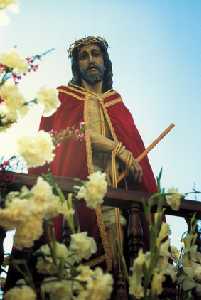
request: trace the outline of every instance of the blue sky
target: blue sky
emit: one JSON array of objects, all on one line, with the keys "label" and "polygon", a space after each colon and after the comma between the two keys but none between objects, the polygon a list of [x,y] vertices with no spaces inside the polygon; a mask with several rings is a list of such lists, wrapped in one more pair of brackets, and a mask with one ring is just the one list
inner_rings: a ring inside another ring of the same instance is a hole
[{"label": "blue sky", "polygon": [[[67,83],[71,76],[70,64],[68,60],[66,50],[70,43],[76,39],[88,35],[102,35],[108,40],[110,57],[113,63],[114,86],[122,95],[125,103],[132,113],[146,146],[166,127],[172,122],[176,124],[175,128],[150,154],[150,159],[155,175],[163,167],[163,178],[162,183],[165,188],[175,186],[182,192],[191,191],[194,184],[201,190],[201,161],[200,157],[201,141],[200,133],[201,125],[201,93],[200,89],[201,73],[201,0],[154,1],[137,0],[125,1],[121,0],[101,1],[94,0],[58,1],[20,0],[20,11],[18,15],[11,15],[11,21],[8,27],[0,27],[0,52],[7,50],[15,45],[19,46],[18,51],[25,55],[39,53],[49,48],[55,47],[55,52],[46,57],[41,63],[39,71],[25,79],[21,86],[28,98],[32,96],[43,85],[54,87],[58,85]],[[36,119],[28,117],[18,128],[18,132],[33,130],[37,127],[37,111],[34,112]],[[6,142],[6,148],[11,150],[15,131],[11,130],[10,135],[1,135],[0,139]],[[2,151],[7,149],[1,145]],[[178,225],[182,231],[183,225]]]}]

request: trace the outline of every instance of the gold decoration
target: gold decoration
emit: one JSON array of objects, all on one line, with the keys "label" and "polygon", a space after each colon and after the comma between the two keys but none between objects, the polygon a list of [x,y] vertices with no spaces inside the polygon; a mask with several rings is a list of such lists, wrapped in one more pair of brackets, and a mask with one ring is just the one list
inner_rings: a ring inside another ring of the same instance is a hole
[{"label": "gold decoration", "polygon": [[112,100],[108,101],[105,103],[105,107],[107,108],[123,101],[122,100],[121,98],[119,98]]}]

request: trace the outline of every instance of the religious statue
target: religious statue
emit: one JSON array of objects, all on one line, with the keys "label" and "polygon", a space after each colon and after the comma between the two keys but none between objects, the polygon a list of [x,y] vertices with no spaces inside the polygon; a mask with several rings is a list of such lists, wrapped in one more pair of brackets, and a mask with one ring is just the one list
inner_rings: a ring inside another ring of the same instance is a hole
[{"label": "religious statue", "polygon": [[[55,158],[50,167],[52,174],[56,176],[61,176],[76,177],[85,180],[87,176],[95,171],[99,170],[106,173],[108,184],[114,188],[120,187],[124,189],[140,189],[151,193],[156,191],[156,184],[147,156],[140,164],[135,161],[136,157],[144,151],[144,146],[141,138],[136,128],[131,114],[124,104],[120,94],[112,89],[112,64],[108,52],[108,45],[105,39],[99,37],[89,36],[78,40],[73,43],[68,50],[69,58],[71,59],[73,78],[68,84],[58,87],[59,97],[61,104],[57,111],[50,117],[42,118],[40,126],[40,129],[47,131],[53,130],[58,132],[68,127],[73,126],[77,128],[84,123],[85,132],[84,137],[81,141],[71,139],[63,142],[56,148]],[[109,207],[99,207],[94,211],[81,202],[76,204],[76,214],[80,227],[81,231],[86,231],[90,236],[94,237],[98,245],[98,251],[91,264],[105,266],[105,270],[116,272],[118,268],[118,260],[114,238],[117,227],[120,229],[119,233],[123,243],[123,227],[127,222],[126,217],[122,211]],[[56,222],[56,234],[58,239],[62,240],[61,221]],[[39,174],[45,171],[44,167],[29,170],[31,174]]]}]

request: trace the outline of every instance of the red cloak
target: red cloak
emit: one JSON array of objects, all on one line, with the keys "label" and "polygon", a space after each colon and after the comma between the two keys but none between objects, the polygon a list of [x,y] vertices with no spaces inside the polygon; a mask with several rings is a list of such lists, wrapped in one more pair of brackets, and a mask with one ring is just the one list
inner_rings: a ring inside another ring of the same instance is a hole
[{"label": "red cloak", "polygon": [[[144,151],[144,145],[137,129],[135,125],[131,114],[124,104],[119,94],[115,91],[111,90],[103,94],[101,98],[103,108],[114,139],[116,139],[121,142],[129,150],[130,150],[135,158]],[[57,132],[68,127],[72,127],[79,128],[81,122],[87,123],[87,98],[90,93],[82,88],[74,86],[62,86],[58,88],[61,104],[57,111],[50,117],[41,119],[40,130],[50,131],[52,129]],[[51,165],[51,170],[54,176],[60,176],[75,177],[85,179],[93,169],[92,164],[90,137],[86,135],[83,141],[79,141],[71,139],[69,141],[61,143],[56,149],[55,158]],[[79,205],[78,214],[81,230],[82,231],[86,231],[97,240],[99,236],[99,231],[96,223],[96,215],[94,211],[88,208],[83,203]],[[156,185],[153,173],[147,157],[140,163],[143,170],[143,177],[141,185],[141,189],[148,192],[156,192]],[[30,173],[35,174],[39,174],[45,171],[45,168],[41,168],[31,169]]]}]

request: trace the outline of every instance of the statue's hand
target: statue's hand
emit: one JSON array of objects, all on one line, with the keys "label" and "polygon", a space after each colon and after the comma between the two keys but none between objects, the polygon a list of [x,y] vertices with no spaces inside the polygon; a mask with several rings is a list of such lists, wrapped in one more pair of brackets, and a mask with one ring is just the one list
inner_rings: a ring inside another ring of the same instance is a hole
[{"label": "statue's hand", "polygon": [[[119,158],[128,166],[130,171],[132,172],[134,177],[137,180],[135,181],[141,182],[143,174],[143,173],[142,169],[140,165],[133,157],[132,153],[128,150],[123,147],[120,152],[119,154]],[[131,157],[129,165],[128,162],[128,158]]]},{"label": "statue's hand", "polygon": [[130,169],[134,176],[137,181],[140,182],[142,181],[143,173],[143,171],[139,163],[134,159],[133,158],[133,162]]},{"label": "statue's hand", "polygon": [[114,141],[101,135],[97,133],[93,133],[92,131],[89,131],[92,143],[94,148],[100,151],[107,152],[111,152],[114,147]]},{"label": "statue's hand", "polygon": [[[141,167],[139,163],[133,158],[132,153],[123,146],[117,155],[119,159],[123,161],[125,165],[129,167],[129,169],[133,174],[134,178],[139,182],[141,181],[143,174],[142,168]],[[116,145],[114,141],[101,135],[97,133],[92,132],[91,130],[87,131],[89,132],[94,149],[99,150],[97,151],[109,152],[111,153],[113,149],[114,149]],[[129,160],[129,156],[131,159]],[[129,162],[129,164],[128,165],[128,160]]]}]

